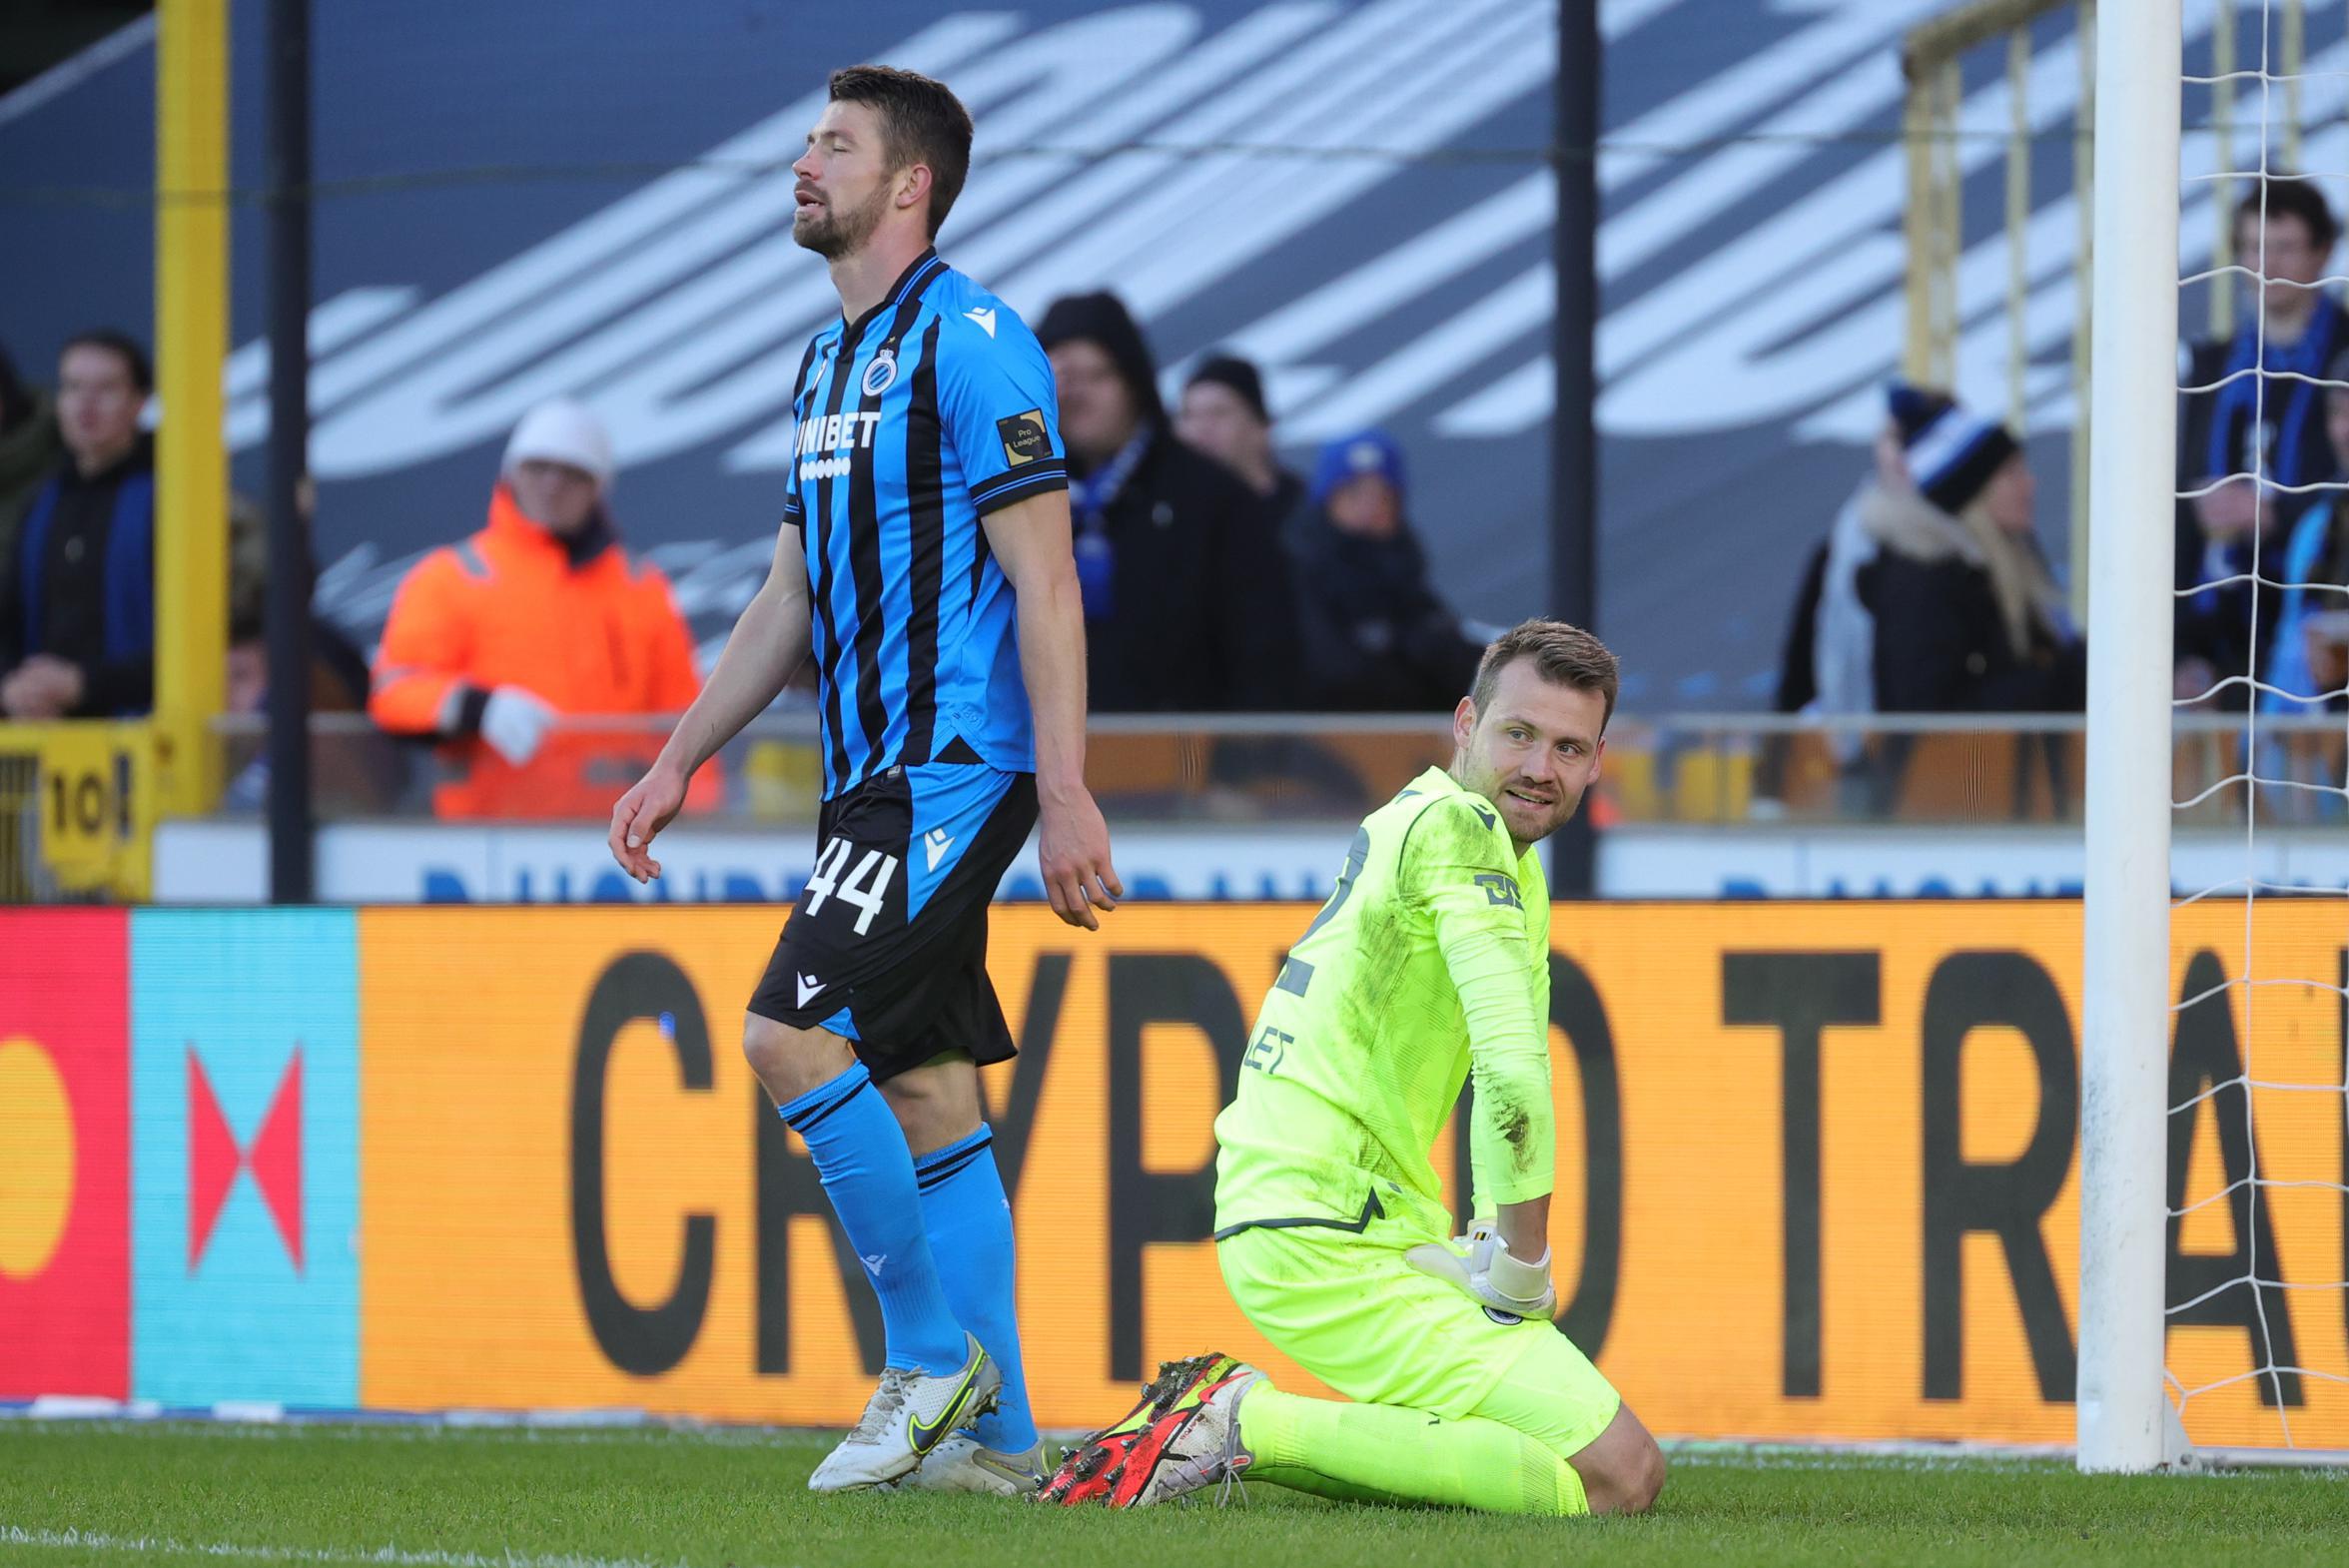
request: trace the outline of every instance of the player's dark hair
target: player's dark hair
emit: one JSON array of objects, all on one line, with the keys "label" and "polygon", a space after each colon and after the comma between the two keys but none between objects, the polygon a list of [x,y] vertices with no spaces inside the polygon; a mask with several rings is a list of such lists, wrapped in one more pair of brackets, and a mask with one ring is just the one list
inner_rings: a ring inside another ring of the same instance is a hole
[{"label": "player's dark hair", "polygon": [[145,350],[128,334],[112,328],[96,328],[77,333],[66,341],[59,352],[60,364],[66,354],[78,348],[91,348],[114,355],[123,361],[138,392],[143,395],[153,392],[153,376],[151,363]]},{"label": "player's dark hair", "polygon": [[969,112],[943,83],[917,73],[887,66],[859,65],[835,71],[829,81],[830,101],[864,104],[880,116],[890,168],[895,172],[919,163],[930,169],[932,177],[927,231],[934,239],[963,188],[968,173],[974,129]]},{"label": "player's dark hair", "polygon": [[1618,660],[1593,633],[1562,621],[1536,618],[1521,622],[1488,645],[1480,661],[1470,695],[1480,717],[1492,701],[1501,671],[1520,658],[1531,658],[1543,680],[1582,691],[1600,693],[1604,699],[1603,732],[1615,708],[1619,686]]},{"label": "player's dark hair", "polygon": [[2243,222],[2288,217],[2300,220],[2319,256],[2329,255],[2339,236],[2339,223],[2317,182],[2295,176],[2272,176],[2237,204],[2235,219],[2238,229]]}]

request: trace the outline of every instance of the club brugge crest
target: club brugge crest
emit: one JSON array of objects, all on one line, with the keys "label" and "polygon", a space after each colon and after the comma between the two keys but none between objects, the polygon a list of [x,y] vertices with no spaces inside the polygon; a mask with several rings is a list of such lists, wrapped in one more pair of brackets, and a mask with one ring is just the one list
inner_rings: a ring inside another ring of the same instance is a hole
[{"label": "club brugge crest", "polygon": [[878,395],[892,386],[897,376],[897,363],[893,351],[885,348],[877,353],[864,372],[861,382],[861,391],[868,396]]}]

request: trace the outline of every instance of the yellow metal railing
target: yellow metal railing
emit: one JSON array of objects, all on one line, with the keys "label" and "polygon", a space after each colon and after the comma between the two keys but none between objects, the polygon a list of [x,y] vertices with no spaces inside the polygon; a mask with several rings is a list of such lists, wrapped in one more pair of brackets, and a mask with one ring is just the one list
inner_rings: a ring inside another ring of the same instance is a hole
[{"label": "yellow metal railing", "polygon": [[229,0],[161,0],[158,6],[156,252],[157,388],[164,413],[157,440],[155,703],[162,804],[176,814],[211,810],[220,788],[218,751],[207,726],[225,706],[228,466],[223,439],[222,367],[228,353],[229,167]]},{"label": "yellow metal railing", "polygon": [[[1945,386],[1954,378],[1958,332],[1957,271],[1962,248],[1958,222],[1960,170],[1957,138],[1963,60],[1971,52],[2003,39],[2011,110],[2005,160],[2005,220],[2010,308],[2018,308],[2028,285],[2022,235],[2030,213],[2029,69],[2032,58],[2030,25],[2047,12],[2074,7],[2092,16],[2093,0],[1974,0],[1913,29],[1903,42],[1903,66],[1908,85],[1904,121],[1909,178],[1906,230],[1908,245],[1908,327],[1903,370],[1913,382]],[[2020,368],[2011,368],[2008,380],[2010,416],[2020,417],[2023,386]],[[2083,89],[2092,82],[2092,51],[2082,37]],[[2019,328],[2009,348],[2020,351]]]},{"label": "yellow metal railing", "polygon": [[155,242],[156,392],[164,416],[158,430],[155,557],[154,714],[148,719],[0,725],[0,904],[82,899],[143,900],[150,894],[152,830],[159,815],[208,813],[220,797],[221,748],[210,727],[225,706],[228,463],[223,439],[222,368],[228,352],[229,162],[228,116],[230,0],[160,0],[157,6]]},{"label": "yellow metal railing", "polygon": [[2032,23],[2059,8],[2076,11],[2080,83],[2074,123],[2073,182],[2077,200],[2076,319],[2071,370],[2076,407],[2070,484],[2071,536],[2075,609],[2084,608],[2086,501],[2086,392],[2089,358],[2092,199],[2093,45],[2095,0],[1974,0],[1912,30],[1904,41],[1903,64],[1908,86],[1904,117],[1910,190],[1907,212],[1907,326],[1902,372],[1912,383],[1955,390],[1960,319],[1957,282],[1963,246],[1960,197],[1962,174],[1958,135],[1965,57],[2002,41],[2008,99],[2002,232],[2005,254],[2005,421],[2020,435],[2027,426],[2029,259]]}]

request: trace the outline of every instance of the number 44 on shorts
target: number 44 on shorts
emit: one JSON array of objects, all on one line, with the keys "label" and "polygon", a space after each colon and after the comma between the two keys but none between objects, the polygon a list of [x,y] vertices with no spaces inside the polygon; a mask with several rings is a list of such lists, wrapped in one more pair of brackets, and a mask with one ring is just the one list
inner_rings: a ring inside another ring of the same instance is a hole
[{"label": "number 44 on shorts", "polygon": [[833,838],[823,849],[806,886],[806,913],[813,918],[829,897],[860,911],[853,928],[858,936],[866,935],[883,905],[885,893],[898,868],[898,858],[880,850],[868,850],[843,882],[838,878],[855,846],[844,838]]}]

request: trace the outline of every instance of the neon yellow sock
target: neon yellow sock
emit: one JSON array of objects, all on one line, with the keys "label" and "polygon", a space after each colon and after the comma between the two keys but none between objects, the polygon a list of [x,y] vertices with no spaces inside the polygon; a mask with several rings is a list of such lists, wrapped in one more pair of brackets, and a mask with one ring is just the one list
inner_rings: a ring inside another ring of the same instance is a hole
[{"label": "neon yellow sock", "polygon": [[1454,1506],[1508,1514],[1581,1515],[1589,1511],[1580,1475],[1568,1461],[1537,1440],[1487,1417],[1447,1419],[1400,1407],[1323,1400],[1287,1394],[1262,1381],[1244,1393],[1238,1412],[1241,1442],[1255,1457],[1243,1477],[1339,1500]]}]

